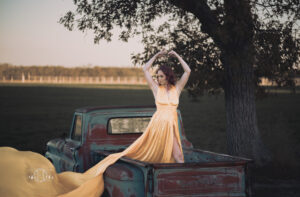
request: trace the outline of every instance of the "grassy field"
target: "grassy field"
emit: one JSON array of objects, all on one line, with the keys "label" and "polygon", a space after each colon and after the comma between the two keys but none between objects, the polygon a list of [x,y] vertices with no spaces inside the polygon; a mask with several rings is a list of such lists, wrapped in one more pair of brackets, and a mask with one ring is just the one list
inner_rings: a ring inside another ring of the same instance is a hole
[{"label": "grassy field", "polygon": [[[67,84],[63,85],[47,84],[43,85],[35,84],[0,84],[0,146],[11,146],[21,150],[30,150],[44,154],[47,141],[60,136],[64,133],[68,133],[71,125],[72,116],[75,109],[83,106],[110,105],[154,105],[154,98],[151,91],[147,86],[105,85],[71,85]],[[271,96],[265,99],[256,101],[257,109],[258,124],[263,140],[268,148],[272,151],[274,159],[271,167],[262,171],[270,178],[295,179],[300,177],[300,94],[298,89],[297,94],[291,95],[287,90],[271,90]],[[180,97],[180,102],[178,107],[182,114],[183,122],[187,137],[194,145],[197,148],[223,153],[227,153],[226,148],[226,134],[225,105],[223,95],[217,96],[204,96],[195,101],[190,98],[185,90]]]}]

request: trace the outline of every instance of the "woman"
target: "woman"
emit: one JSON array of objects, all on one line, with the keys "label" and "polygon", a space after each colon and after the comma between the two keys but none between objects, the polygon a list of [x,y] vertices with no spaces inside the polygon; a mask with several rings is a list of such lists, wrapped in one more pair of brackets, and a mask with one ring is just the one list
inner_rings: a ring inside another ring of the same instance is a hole
[{"label": "woman", "polygon": [[[84,196],[93,197],[98,197],[104,192],[104,185],[103,174],[107,167],[117,161],[120,157],[125,156],[142,161],[154,163],[175,163],[173,162],[184,163],[184,158],[178,128],[177,112],[176,110],[179,102],[179,95],[187,81],[191,70],[188,66],[176,52],[172,51],[168,53],[170,55],[177,57],[183,67],[185,72],[179,81],[175,84],[174,74],[170,68],[162,65],[157,71],[158,84],[153,80],[148,70],[156,58],[167,54],[164,49],[149,60],[143,68],[146,79],[153,92],[157,109],[153,115],[146,129],[141,136],[122,152],[111,154],[83,173],[74,172],[68,171],[60,173],[56,173],[54,167],[51,162],[42,155],[29,151],[19,151],[11,147],[0,147],[0,189],[1,197],[31,196],[38,197],[80,197]],[[42,172],[50,175],[46,181],[34,181],[31,175],[32,171]]]},{"label": "woman", "polygon": [[[164,65],[159,67],[156,71],[157,79],[158,83],[155,82],[152,78],[149,72],[149,69],[157,57],[160,57],[167,54],[166,50],[162,50],[152,57],[146,64],[143,68],[145,76],[146,79],[154,95],[155,99],[156,99],[157,92],[159,87],[161,86],[166,89],[167,95],[169,96],[168,94],[170,89],[175,86],[177,94],[178,99],[179,97],[181,92],[188,80],[191,71],[189,67],[183,59],[174,51],[173,50],[168,53],[168,55],[176,57],[180,62],[185,72],[184,73],[179,81],[175,84],[175,77],[173,72],[170,67]],[[173,158],[174,156],[176,162],[179,163],[183,163],[183,156],[180,149],[179,145],[177,142],[175,135],[174,134],[173,145]]]}]

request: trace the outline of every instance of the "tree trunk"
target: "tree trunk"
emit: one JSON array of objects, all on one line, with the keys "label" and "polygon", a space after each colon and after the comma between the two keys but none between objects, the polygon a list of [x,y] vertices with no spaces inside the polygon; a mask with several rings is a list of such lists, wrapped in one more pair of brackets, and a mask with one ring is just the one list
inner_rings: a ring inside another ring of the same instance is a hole
[{"label": "tree trunk", "polygon": [[253,59],[249,50],[249,46],[240,49],[239,52],[229,53],[222,52],[222,61],[224,65],[225,72],[224,85],[225,96],[226,118],[227,146],[229,154],[253,159],[256,166],[263,166],[271,161],[271,155],[269,150],[263,144],[257,124],[256,110],[254,89],[253,72],[253,67],[251,59]]},{"label": "tree trunk", "polygon": [[194,14],[200,20],[202,32],[209,34],[221,51],[221,59],[224,69],[224,81],[223,86],[225,93],[225,99],[227,123],[227,145],[229,154],[245,157],[253,159],[257,166],[262,166],[271,161],[271,155],[269,150],[263,145],[257,124],[256,109],[254,94],[254,76],[253,68],[255,52],[253,43],[254,27],[254,23],[251,12],[251,7],[249,1],[229,0],[224,0],[224,23],[220,24],[215,13],[211,10],[206,1],[192,0],[187,1],[173,0],[170,2],[181,8]]}]

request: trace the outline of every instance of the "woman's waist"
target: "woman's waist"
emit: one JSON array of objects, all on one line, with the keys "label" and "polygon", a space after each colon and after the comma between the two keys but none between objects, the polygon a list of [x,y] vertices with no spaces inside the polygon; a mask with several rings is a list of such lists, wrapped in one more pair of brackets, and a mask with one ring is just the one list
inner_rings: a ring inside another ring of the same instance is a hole
[{"label": "woman's waist", "polygon": [[157,105],[156,108],[157,106],[157,110],[167,110],[176,111],[177,109],[177,105]]}]

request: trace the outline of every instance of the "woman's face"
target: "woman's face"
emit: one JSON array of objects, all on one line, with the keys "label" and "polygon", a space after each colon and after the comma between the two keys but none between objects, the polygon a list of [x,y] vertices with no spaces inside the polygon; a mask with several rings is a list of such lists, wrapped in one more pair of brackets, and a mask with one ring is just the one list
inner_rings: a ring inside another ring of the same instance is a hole
[{"label": "woman's face", "polygon": [[166,76],[160,69],[157,73],[157,80],[160,86],[161,85],[166,85],[168,82],[166,78]]}]

